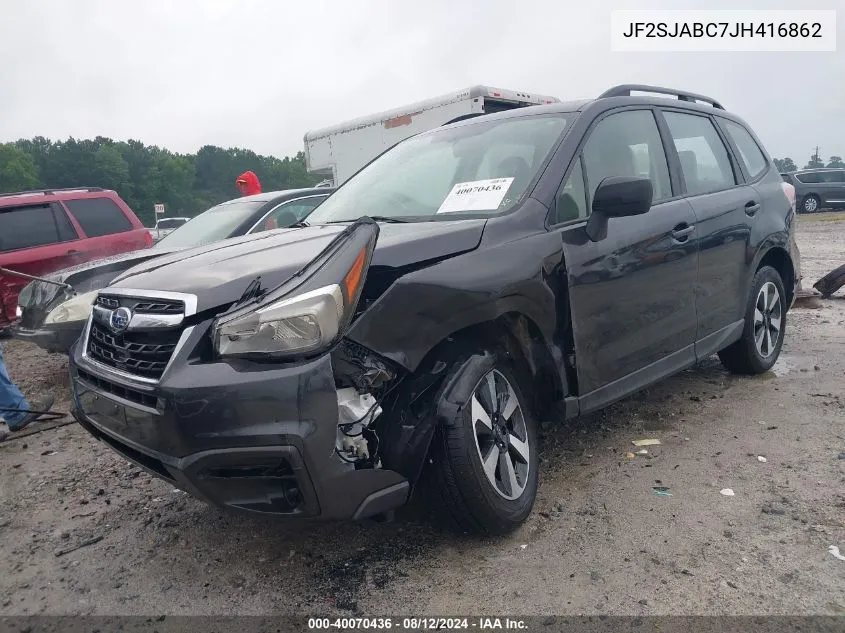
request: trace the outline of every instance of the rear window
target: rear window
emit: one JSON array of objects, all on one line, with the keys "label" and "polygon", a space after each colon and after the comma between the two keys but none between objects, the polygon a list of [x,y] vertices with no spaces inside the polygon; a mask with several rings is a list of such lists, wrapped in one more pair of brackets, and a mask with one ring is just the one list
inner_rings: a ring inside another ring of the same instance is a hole
[{"label": "rear window", "polygon": [[174,229],[186,223],[188,219],[178,218],[170,218],[168,219],[162,219],[158,221],[157,226],[160,229]]},{"label": "rear window", "polygon": [[48,204],[19,207],[13,207],[0,209],[0,252],[31,248],[57,243],[65,240],[61,239],[52,207]]},{"label": "rear window", "polygon": [[96,237],[129,231],[133,228],[129,220],[120,208],[111,200],[107,198],[91,198],[65,201],[64,203],[79,223],[88,237]]},{"label": "rear window", "polygon": [[749,132],[742,126],[732,121],[722,120],[723,125],[740,152],[742,160],[751,179],[755,179],[763,173],[767,166],[767,160]]}]

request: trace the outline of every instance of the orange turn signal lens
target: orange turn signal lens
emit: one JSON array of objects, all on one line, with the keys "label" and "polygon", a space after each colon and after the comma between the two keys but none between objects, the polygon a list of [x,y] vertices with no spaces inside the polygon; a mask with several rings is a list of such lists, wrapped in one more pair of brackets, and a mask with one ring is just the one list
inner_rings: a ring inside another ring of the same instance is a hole
[{"label": "orange turn signal lens", "polygon": [[344,283],[347,299],[351,300],[357,290],[362,278],[366,256],[366,249],[362,249],[359,253],[350,269],[344,279]]}]

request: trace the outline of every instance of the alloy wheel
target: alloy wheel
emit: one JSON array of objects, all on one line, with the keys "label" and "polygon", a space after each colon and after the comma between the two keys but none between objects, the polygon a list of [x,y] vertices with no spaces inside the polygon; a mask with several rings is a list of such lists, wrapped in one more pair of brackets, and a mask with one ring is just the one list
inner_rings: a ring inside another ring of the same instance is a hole
[{"label": "alloy wheel", "polygon": [[782,317],[782,305],[779,292],[775,284],[771,282],[767,282],[760,288],[755,305],[754,316],[754,337],[756,349],[762,358],[767,358],[775,351],[781,335]]},{"label": "alloy wheel", "polygon": [[818,201],[813,197],[809,197],[804,200],[804,210],[809,213],[814,213],[818,208]]},{"label": "alloy wheel", "polygon": [[474,438],[483,469],[488,480],[499,495],[509,500],[518,499],[525,490],[529,477],[530,449],[527,429],[521,405],[511,384],[500,371],[493,369],[484,376],[476,386],[471,399],[471,410]]}]

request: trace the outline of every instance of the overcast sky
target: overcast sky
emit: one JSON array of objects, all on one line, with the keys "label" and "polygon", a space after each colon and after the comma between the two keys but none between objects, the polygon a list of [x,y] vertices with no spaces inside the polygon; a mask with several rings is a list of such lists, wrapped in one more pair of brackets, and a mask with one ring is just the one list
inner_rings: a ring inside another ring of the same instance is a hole
[{"label": "overcast sky", "polygon": [[[352,0],[0,0],[0,142],[39,135],[57,139],[105,136],[123,140],[133,138],[181,152],[194,152],[204,144],[246,147],[263,154],[282,156],[301,151],[304,132],[477,84],[549,94],[563,99],[591,97],[617,83],[647,83],[665,85],[710,95],[750,122],[774,156],[790,155],[802,167],[817,144],[823,157],[845,154],[845,11],[841,0],[814,0],[812,9],[838,8],[838,53],[611,53],[609,31],[611,8],[636,8],[637,2],[565,0]],[[642,8],[799,8],[792,0],[751,0],[717,3],[694,0],[643,0]]]}]

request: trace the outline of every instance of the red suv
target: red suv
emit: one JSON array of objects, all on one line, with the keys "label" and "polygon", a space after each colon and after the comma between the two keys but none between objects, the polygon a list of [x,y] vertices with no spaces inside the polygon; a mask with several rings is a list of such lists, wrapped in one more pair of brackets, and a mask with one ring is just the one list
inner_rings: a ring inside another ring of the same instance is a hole
[{"label": "red suv", "polygon": [[[44,190],[0,194],[0,267],[30,275],[42,276],[67,267],[104,257],[149,247],[153,244],[152,236],[122,199],[113,191],[90,187],[83,188]],[[19,291],[30,281],[26,278],[0,272],[0,331],[15,319]]]}]

